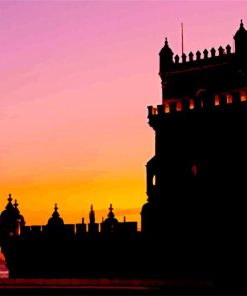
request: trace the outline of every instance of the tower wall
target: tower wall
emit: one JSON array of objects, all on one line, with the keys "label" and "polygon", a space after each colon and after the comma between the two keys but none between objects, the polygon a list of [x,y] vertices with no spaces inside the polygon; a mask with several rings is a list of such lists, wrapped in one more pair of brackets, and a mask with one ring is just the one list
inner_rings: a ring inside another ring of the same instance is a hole
[{"label": "tower wall", "polygon": [[228,45],[225,50],[221,46],[217,55],[212,48],[210,57],[205,49],[202,58],[200,52],[196,52],[196,59],[191,52],[187,61],[185,54],[180,64],[177,55],[168,69],[163,66],[161,56],[162,104],[156,107],[148,106],[149,125],[155,130],[155,155],[147,164],[147,188],[148,202],[142,207],[142,228],[143,232],[166,240],[168,244],[189,241],[192,245],[197,241],[208,246],[214,242],[221,246],[225,244],[229,247],[243,239],[243,234],[246,228],[246,221],[244,208],[246,192],[247,168],[247,156],[245,152],[247,148],[245,137],[247,125],[247,65],[244,57],[232,52]]}]

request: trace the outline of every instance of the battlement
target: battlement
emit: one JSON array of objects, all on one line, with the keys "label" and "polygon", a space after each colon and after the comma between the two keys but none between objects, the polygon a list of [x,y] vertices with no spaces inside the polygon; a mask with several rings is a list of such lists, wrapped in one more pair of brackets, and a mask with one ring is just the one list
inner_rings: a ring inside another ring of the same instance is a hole
[{"label": "battlement", "polygon": [[[82,224],[64,224],[62,231],[59,233],[67,237],[71,237],[69,238],[86,236],[89,234],[98,234],[102,233],[103,230],[102,223],[100,223],[100,228],[99,230],[99,225],[98,223],[90,224],[80,223]],[[35,237],[36,236],[44,236],[49,235],[49,230],[47,226],[48,225],[33,225],[29,226],[24,226],[22,227],[20,235],[22,235],[26,236],[26,235]],[[137,233],[137,222],[128,222],[124,221],[122,222],[118,222],[117,229],[116,233],[127,234],[133,234]]]},{"label": "battlement", "polygon": [[[169,46],[167,38],[165,38],[165,43],[159,54],[160,56],[160,66],[159,73],[163,81],[167,81],[167,77],[171,74],[175,73],[180,75],[180,72],[188,74],[187,71],[194,71],[199,72],[197,70],[203,71],[206,68],[210,68],[217,72],[217,68],[221,68],[221,72],[227,72],[232,70],[231,67],[233,68],[240,66],[246,68],[247,64],[247,32],[244,27],[242,20],[239,29],[234,36],[235,46],[234,52],[229,44],[225,46],[220,46],[218,49],[213,47],[210,49],[198,50],[195,52],[183,53],[180,57],[178,54],[174,56],[172,49]],[[227,64],[230,68],[226,71],[225,67]],[[207,72],[206,76],[210,79],[210,74],[209,76]],[[181,82],[173,82],[177,85]]]},{"label": "battlement", "polygon": [[167,73],[179,71],[184,70],[193,70],[198,68],[202,69],[204,67],[209,67],[210,65],[214,67],[218,65],[233,63],[237,61],[239,57],[235,52],[232,52],[231,46],[228,44],[224,49],[221,45],[217,50],[213,47],[209,50],[205,49],[202,51],[190,52],[187,54],[183,53],[180,57],[177,53],[177,55],[171,57],[169,65],[167,65],[166,58],[163,58],[161,54],[160,59],[160,74],[162,77],[162,73]]},{"label": "battlement", "polygon": [[[216,54],[216,50],[214,47],[209,50],[205,49],[201,52],[198,50],[195,54],[191,52],[187,55],[183,53],[180,61],[180,58],[177,54],[174,58],[174,63],[177,64],[186,64],[191,65],[191,63],[198,63],[198,61],[205,62],[211,62],[211,60],[214,64],[216,60],[221,60],[228,57],[233,55],[235,53],[231,53],[231,46],[228,44],[225,49],[221,46],[218,49],[218,55]],[[209,55],[210,52],[210,57]]]},{"label": "battlement", "polygon": [[150,119],[156,116],[170,116],[175,113],[194,112],[198,110],[211,109],[217,109],[226,108],[237,106],[240,104],[247,105],[247,89],[239,90],[228,92],[216,94],[212,97],[198,98],[188,98],[174,99],[170,99],[161,105],[156,105],[158,107],[148,106],[148,118]]}]

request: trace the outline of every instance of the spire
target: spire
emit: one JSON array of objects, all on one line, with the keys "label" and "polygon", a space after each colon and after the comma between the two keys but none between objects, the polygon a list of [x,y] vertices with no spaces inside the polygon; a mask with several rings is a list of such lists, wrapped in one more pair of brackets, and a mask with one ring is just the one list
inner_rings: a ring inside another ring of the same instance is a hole
[{"label": "spire", "polygon": [[95,214],[93,209],[93,205],[91,204],[89,216],[90,224],[94,224],[95,222]]},{"label": "spire", "polygon": [[12,196],[13,195],[9,194],[9,198],[7,199],[9,203],[11,203],[13,199],[12,200]]},{"label": "spire", "polygon": [[241,29],[244,28],[243,21],[241,18],[240,27]]},{"label": "spire", "polygon": [[13,209],[12,199],[13,201],[12,196],[10,193],[9,196],[7,200],[8,200],[8,202],[6,206],[6,210],[10,210]]},{"label": "spire", "polygon": [[17,208],[18,206],[17,200],[15,199],[14,207]]},{"label": "spire", "polygon": [[54,212],[53,211],[52,217],[59,217],[60,216],[58,212],[58,208],[57,203],[55,203]]},{"label": "spire", "polygon": [[168,48],[169,46],[168,45],[168,41],[166,36],[165,39],[165,47]]},{"label": "spire", "polygon": [[17,216],[19,216],[20,212],[18,208],[18,204],[16,199],[15,198],[14,209],[15,211]]}]

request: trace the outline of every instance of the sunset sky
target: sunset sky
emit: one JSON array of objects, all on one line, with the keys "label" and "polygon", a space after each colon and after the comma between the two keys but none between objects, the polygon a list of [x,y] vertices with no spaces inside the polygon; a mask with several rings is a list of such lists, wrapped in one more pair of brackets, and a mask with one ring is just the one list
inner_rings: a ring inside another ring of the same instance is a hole
[{"label": "sunset sky", "polygon": [[125,214],[127,221],[134,220],[140,222],[140,210],[146,199],[145,164],[154,155],[154,133],[147,123],[147,106],[161,104],[161,84],[158,74],[159,58],[158,54],[163,45],[166,36],[174,53],[181,55],[181,21],[184,25],[184,43],[185,53],[222,46],[233,45],[233,36],[239,27],[240,19],[247,25],[247,1],[153,1],[0,1],[0,175],[0,212],[4,209],[9,192],[19,201],[19,209],[25,218],[27,225],[38,224],[45,224],[53,211],[54,203],[58,203],[59,212],[66,223],[80,223],[82,216],[88,222],[88,212],[92,203],[96,212],[96,221],[101,222],[102,216],[106,218],[110,202],[117,217],[121,222]]}]

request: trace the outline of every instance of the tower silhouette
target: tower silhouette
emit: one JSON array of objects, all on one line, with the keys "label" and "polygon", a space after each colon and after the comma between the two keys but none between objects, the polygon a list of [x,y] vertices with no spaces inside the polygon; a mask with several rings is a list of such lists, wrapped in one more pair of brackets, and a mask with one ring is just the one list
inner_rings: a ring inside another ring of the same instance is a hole
[{"label": "tower silhouette", "polygon": [[[46,226],[25,226],[24,219],[17,207],[17,201],[13,206],[11,194],[5,210],[0,214],[0,243],[7,262],[11,277],[97,277],[168,278],[197,280],[201,278],[213,281],[217,288],[223,286],[239,288],[246,287],[245,275],[242,271],[247,263],[245,236],[247,224],[245,202],[247,194],[247,145],[246,141],[247,115],[247,33],[241,20],[239,29],[235,35],[235,53],[228,44],[225,49],[221,46],[217,50],[213,48],[182,55],[182,60],[178,55],[174,56],[166,37],[164,46],[160,52],[160,73],[162,88],[162,103],[156,107],[148,106],[149,125],[155,130],[155,154],[146,164],[147,184],[146,190],[148,198],[141,211],[142,231],[137,232],[137,222],[119,222],[115,217],[111,203],[107,217],[101,224],[95,223],[95,214],[92,204],[89,213],[88,231],[83,217],[81,224],[65,224],[59,214],[57,205]],[[109,265],[109,258],[114,258]]]},{"label": "tower silhouette", "polygon": [[247,144],[245,139],[247,123],[247,33],[241,20],[240,28],[234,36],[236,52],[232,53],[229,45],[224,49],[219,46],[218,55],[213,47],[210,52],[205,49],[201,59],[201,52],[197,51],[195,57],[191,51],[187,62],[187,56],[183,54],[181,63],[177,54],[173,60],[173,54],[166,39],[164,47],[160,50],[160,73],[162,88],[162,104],[156,107],[148,106],[148,113],[149,125],[155,130],[155,156],[146,164],[147,174],[147,192],[148,200],[142,209],[142,231],[149,236],[162,238],[169,246],[187,246],[188,251],[196,249],[201,255],[213,262],[214,269],[233,266],[239,270],[240,262],[246,262],[246,256],[243,251],[245,245],[243,234],[246,230],[245,200],[247,195],[246,185],[247,175]]}]

